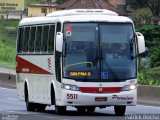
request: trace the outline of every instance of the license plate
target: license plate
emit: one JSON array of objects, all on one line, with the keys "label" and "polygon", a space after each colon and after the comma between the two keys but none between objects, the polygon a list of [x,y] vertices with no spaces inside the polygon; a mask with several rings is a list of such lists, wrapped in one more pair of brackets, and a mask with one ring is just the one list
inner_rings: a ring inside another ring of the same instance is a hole
[{"label": "license plate", "polygon": [[95,101],[99,102],[102,101],[107,101],[107,97],[97,97],[96,96]]}]

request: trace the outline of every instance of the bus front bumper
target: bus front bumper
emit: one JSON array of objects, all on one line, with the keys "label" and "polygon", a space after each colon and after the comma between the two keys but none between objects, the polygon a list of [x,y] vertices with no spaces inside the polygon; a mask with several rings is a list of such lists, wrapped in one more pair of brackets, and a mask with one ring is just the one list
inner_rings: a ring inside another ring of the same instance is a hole
[{"label": "bus front bumper", "polygon": [[79,91],[72,91],[63,89],[61,98],[63,98],[57,103],[62,106],[108,106],[121,105],[132,106],[136,105],[137,101],[137,92],[136,88],[135,90],[128,91],[124,91],[117,93],[83,93]]}]

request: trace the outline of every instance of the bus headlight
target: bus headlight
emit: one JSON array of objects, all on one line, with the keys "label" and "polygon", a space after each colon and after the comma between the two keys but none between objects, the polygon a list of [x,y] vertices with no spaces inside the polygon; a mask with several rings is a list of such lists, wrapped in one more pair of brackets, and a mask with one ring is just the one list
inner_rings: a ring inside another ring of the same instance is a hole
[{"label": "bus headlight", "polygon": [[133,90],[137,88],[137,85],[135,83],[134,85],[130,85],[130,90]]},{"label": "bus headlight", "polygon": [[78,87],[75,85],[63,84],[62,83],[62,88],[67,90],[78,91],[79,91],[79,87]]},{"label": "bus headlight", "polygon": [[132,90],[137,89],[137,84],[133,84],[131,85],[127,85],[123,87],[121,91],[128,91]]}]

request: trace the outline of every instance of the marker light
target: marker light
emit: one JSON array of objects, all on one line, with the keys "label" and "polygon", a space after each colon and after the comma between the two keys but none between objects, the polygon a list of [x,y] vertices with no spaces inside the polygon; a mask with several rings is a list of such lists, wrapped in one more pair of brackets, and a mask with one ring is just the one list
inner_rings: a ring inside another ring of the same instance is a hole
[{"label": "marker light", "polygon": [[62,84],[62,88],[67,90],[78,91],[79,91],[79,87],[78,87],[74,85]]}]

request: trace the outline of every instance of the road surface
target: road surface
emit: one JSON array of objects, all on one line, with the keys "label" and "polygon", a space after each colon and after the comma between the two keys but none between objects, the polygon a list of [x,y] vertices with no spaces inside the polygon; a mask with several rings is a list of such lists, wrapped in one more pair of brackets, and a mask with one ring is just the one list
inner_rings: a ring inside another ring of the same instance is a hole
[{"label": "road surface", "polygon": [[17,99],[16,90],[2,87],[0,87],[0,120],[138,120],[136,119],[141,120],[141,119],[148,120],[160,120],[160,107],[158,107],[139,105],[135,106],[127,107],[126,113],[124,117],[115,116],[113,107],[109,107],[104,109],[98,109],[98,107],[94,113],[87,113],[81,114],[83,113],[78,113],[75,108],[71,107],[68,107],[67,110],[68,110],[65,115],[56,115],[54,110],[54,106],[48,107],[47,107],[45,112],[41,113],[42,112],[30,112],[26,111],[25,104],[26,103]]}]

